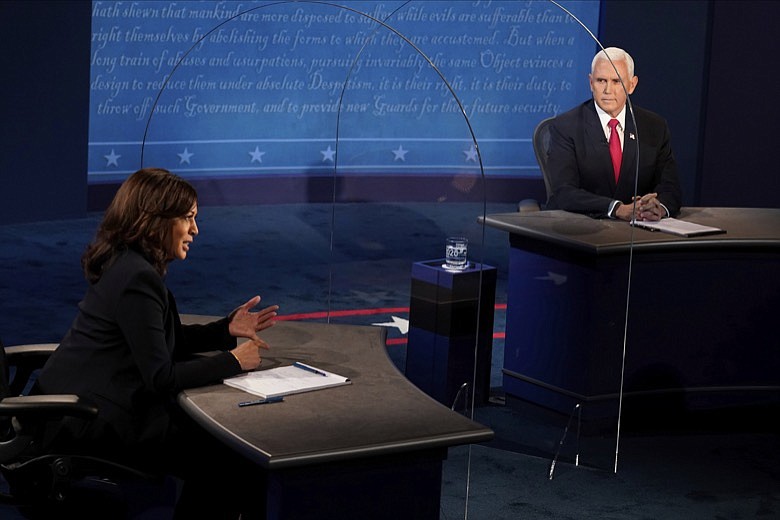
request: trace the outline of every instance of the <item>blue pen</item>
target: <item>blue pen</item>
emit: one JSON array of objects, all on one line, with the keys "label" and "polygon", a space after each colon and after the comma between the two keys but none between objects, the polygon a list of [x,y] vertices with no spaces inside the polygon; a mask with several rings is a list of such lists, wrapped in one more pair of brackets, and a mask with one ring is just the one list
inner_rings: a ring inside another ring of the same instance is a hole
[{"label": "blue pen", "polygon": [[271,397],[264,399],[260,399],[251,401],[239,402],[238,405],[240,407],[250,406],[254,405],[267,404],[280,402],[284,401],[282,396],[278,396],[276,397]]},{"label": "blue pen", "polygon": [[294,366],[301,369],[320,375],[325,376],[329,375],[328,374],[322,371],[316,369],[312,367],[306,365],[299,362],[294,362],[293,365]]}]

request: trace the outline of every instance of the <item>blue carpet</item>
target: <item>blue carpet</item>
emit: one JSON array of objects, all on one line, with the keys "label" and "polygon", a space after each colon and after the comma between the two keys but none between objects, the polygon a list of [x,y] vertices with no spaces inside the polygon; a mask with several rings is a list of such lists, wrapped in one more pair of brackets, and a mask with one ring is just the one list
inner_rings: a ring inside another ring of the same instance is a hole
[{"label": "blue carpet", "polygon": [[[621,438],[618,471],[613,470],[616,447],[614,430],[581,436],[579,444],[569,431],[552,480],[548,479],[550,462],[558,449],[568,418],[551,416],[517,403],[505,404],[500,390],[509,246],[505,233],[476,225],[482,204],[379,204],[359,203],[336,206],[311,204],[240,207],[201,207],[199,219],[200,231],[186,261],[172,264],[167,280],[183,313],[221,315],[258,293],[266,304],[280,304],[282,314],[299,319],[323,320],[322,313],[330,311],[332,322],[367,324],[391,323],[393,317],[408,319],[411,263],[443,257],[444,237],[457,233],[470,238],[469,258],[498,268],[490,403],[476,408],[474,418],[496,430],[496,439],[485,445],[453,448],[445,464],[441,519],[603,519],[780,518],[780,451],[777,430],[766,427],[768,420],[753,428],[733,414],[688,418],[684,428],[661,427],[628,432]],[[0,336],[6,344],[58,341],[72,320],[85,286],[79,266],[80,255],[96,229],[100,215],[91,215],[84,219],[0,226]],[[406,352],[405,338],[400,329],[388,326],[388,355],[402,371]],[[166,518],[170,511],[166,507],[137,514],[134,518]],[[0,519],[22,518],[16,510],[0,506]],[[488,206],[488,213],[514,211],[515,206],[496,204]],[[572,464],[579,452],[580,466]]]}]

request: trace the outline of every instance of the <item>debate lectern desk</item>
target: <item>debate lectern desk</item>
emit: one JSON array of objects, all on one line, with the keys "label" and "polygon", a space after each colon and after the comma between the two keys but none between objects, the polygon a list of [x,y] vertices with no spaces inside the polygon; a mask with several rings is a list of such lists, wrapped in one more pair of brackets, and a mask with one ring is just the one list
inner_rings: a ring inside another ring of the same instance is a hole
[{"label": "debate lectern desk", "polygon": [[496,267],[472,262],[467,268],[461,271],[448,270],[443,267],[444,259],[413,263],[405,376],[417,386],[444,405],[453,406],[464,383],[473,381],[473,395],[476,403],[487,403],[490,393],[490,379],[496,279]]},{"label": "debate lectern desk", "polygon": [[[262,368],[267,369],[300,361],[350,378],[352,384],[286,396],[283,403],[238,408],[237,403],[256,397],[226,385],[215,385],[181,392],[177,400],[185,411],[216,437],[267,471],[269,483],[267,493],[267,518],[298,520],[330,518],[349,519],[439,519],[442,463],[450,446],[489,441],[493,436],[492,430],[474,422],[437,402],[418,389],[401,374],[386,354],[385,330],[379,327],[279,321],[261,334],[271,347],[263,358]],[[186,324],[208,321],[214,318],[182,316]]]},{"label": "debate lectern desk", "polygon": [[[777,310],[780,306],[780,210],[774,208],[684,208],[679,219],[726,230],[721,234],[688,238],[634,227],[623,221],[599,220],[563,211],[495,214],[484,217],[485,225],[509,232],[510,252],[503,385],[508,397],[514,397],[569,414],[576,405],[608,415],[616,410],[617,396],[650,396],[675,395],[674,404],[685,409],[730,406],[780,399],[780,336],[777,332]],[[625,364],[623,368],[625,330]]]}]

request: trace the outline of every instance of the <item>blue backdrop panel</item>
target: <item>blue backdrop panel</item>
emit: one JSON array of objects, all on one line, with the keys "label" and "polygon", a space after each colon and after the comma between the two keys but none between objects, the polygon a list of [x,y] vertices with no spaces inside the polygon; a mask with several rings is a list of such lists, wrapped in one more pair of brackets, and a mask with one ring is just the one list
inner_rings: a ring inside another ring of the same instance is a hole
[{"label": "blue backdrop panel", "polygon": [[[479,167],[471,132],[476,136],[486,172],[497,176],[539,176],[529,139],[537,121],[565,110],[589,96],[587,75],[595,46],[587,32],[555,4],[546,1],[510,2],[345,2],[341,5],[301,2],[99,2],[94,2],[91,52],[89,182],[117,181],[141,166],[142,148],[144,165],[164,165],[188,177],[225,178],[332,172],[337,160],[339,173],[407,175],[454,173]],[[595,33],[599,14],[599,1],[563,3]]]}]

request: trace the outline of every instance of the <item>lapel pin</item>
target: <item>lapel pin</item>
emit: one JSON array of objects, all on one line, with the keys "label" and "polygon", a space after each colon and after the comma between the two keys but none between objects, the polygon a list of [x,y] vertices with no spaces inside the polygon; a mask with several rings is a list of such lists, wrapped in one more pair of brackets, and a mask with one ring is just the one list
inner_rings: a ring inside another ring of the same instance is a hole
[{"label": "lapel pin", "polygon": [[629,133],[629,135],[630,139],[634,140],[635,139],[635,135],[633,133]]}]

